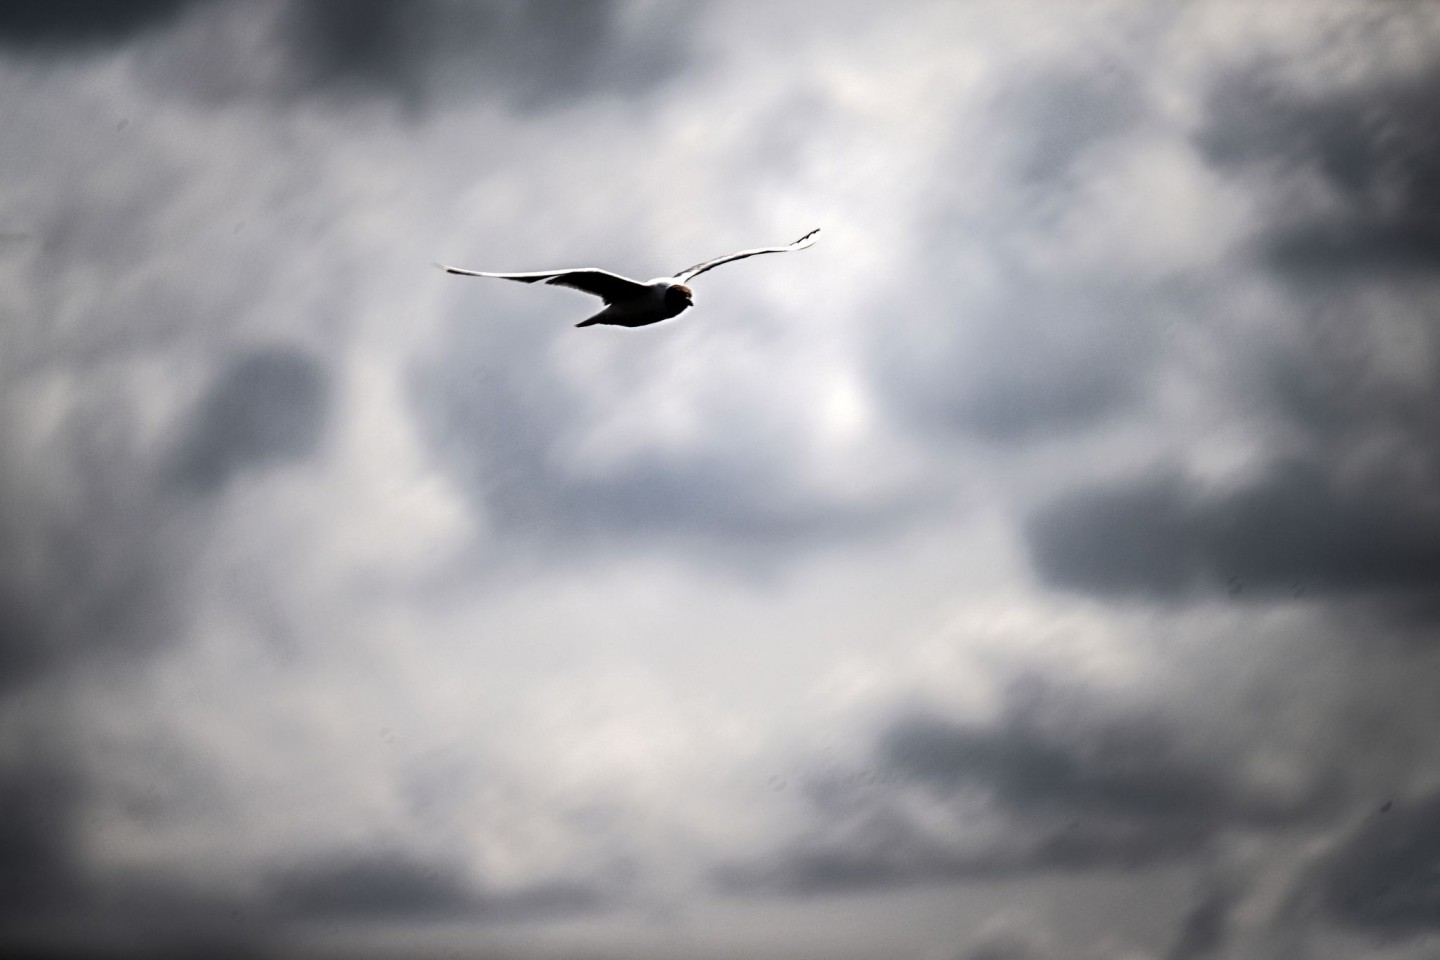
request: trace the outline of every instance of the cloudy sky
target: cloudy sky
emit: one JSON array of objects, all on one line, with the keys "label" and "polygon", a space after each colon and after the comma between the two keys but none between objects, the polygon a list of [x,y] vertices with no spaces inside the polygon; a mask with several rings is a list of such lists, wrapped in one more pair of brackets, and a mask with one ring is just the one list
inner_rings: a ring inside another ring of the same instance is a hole
[{"label": "cloudy sky", "polygon": [[[68,953],[301,956],[1235,960],[1434,956],[1440,914],[1440,8],[1419,4],[461,2],[457,0],[55,0],[0,5],[0,932],[0,940]],[[577,291],[446,276],[431,261],[515,271],[592,264],[645,279],[745,246],[784,243],[819,226],[814,248],[730,265],[697,279],[695,309],[657,327],[573,329],[595,306]]]}]

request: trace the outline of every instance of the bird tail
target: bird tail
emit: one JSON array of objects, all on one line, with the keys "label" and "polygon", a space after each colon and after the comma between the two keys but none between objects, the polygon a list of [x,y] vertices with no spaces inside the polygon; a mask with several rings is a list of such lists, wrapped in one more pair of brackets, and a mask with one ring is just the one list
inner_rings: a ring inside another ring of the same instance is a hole
[{"label": "bird tail", "polygon": [[585,327],[602,323],[606,314],[606,310],[601,312],[576,324],[576,328]]}]

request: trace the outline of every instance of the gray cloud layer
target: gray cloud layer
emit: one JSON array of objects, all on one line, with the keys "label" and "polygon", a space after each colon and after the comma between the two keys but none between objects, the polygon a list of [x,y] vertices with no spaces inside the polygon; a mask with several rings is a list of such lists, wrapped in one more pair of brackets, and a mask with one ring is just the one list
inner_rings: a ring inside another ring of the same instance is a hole
[{"label": "gray cloud layer", "polygon": [[314,451],[323,434],[328,403],[328,384],[322,367],[303,353],[274,348],[256,351],[236,359],[211,388],[179,453],[177,475],[182,484],[201,491],[212,492],[240,470],[305,458]]},{"label": "gray cloud layer", "polygon": [[108,3],[103,0],[57,0],[43,3],[22,0],[7,5],[0,12],[0,43],[18,50],[45,54],[80,48],[126,42],[145,30],[162,27],[188,8],[196,5],[198,0],[137,0],[120,4]]},{"label": "gray cloud layer", "polygon": [[[1279,830],[1321,812],[1329,784],[1301,797],[1266,797],[1264,790],[1235,777],[1222,758],[1206,756],[1187,746],[1155,716],[1117,714],[1084,696],[1065,696],[1021,682],[997,722],[973,726],[919,713],[894,722],[880,734],[871,767],[819,777],[809,786],[819,828],[771,865],[736,867],[721,872],[721,882],[732,890],[779,888],[800,892],[1066,871],[1137,869],[1197,855],[1229,829]],[[1186,936],[1193,940],[1210,936],[1204,928]],[[995,821],[1008,825],[996,841]]]},{"label": "gray cloud layer", "polygon": [[1306,594],[1381,591],[1430,596],[1440,578],[1440,524],[1434,516],[1413,506],[1407,490],[1380,485],[1344,490],[1339,479],[1312,465],[1282,464],[1257,483],[1207,496],[1174,475],[1149,476],[1126,486],[1074,493],[1032,517],[1028,535],[1038,571],[1052,584],[1114,596],[1135,594],[1166,599],[1199,593],[1298,597]]},{"label": "gray cloud layer", "polygon": [[1434,880],[1440,859],[1440,799],[1432,796],[1397,807],[1387,802],[1382,810],[1345,842],[1322,866],[1317,879],[1324,908],[1339,922],[1360,929],[1404,937],[1440,928],[1440,889]]},{"label": "gray cloud layer", "polygon": [[13,34],[39,53],[55,48],[41,43],[51,35],[73,47],[83,40],[120,42],[146,28],[175,23],[182,12],[197,10],[177,34],[161,38],[146,50],[142,69],[157,96],[183,96],[217,104],[256,101],[287,109],[317,98],[337,108],[373,100],[397,106],[414,122],[428,110],[458,103],[496,99],[521,112],[551,110],[591,97],[645,95],[677,76],[686,62],[687,39],[697,8],[637,10],[618,2],[463,0],[234,0],[208,11],[194,0],[184,3],[125,4],[125,11],[87,18],[65,12],[17,17]]},{"label": "gray cloud layer", "polygon": [[[1291,351],[1261,350],[1263,413],[1284,426],[1286,455],[1266,465],[1262,475],[1225,483],[1191,481],[1180,472],[1160,472],[1067,493],[1033,513],[1026,532],[1036,570],[1052,585],[1102,594],[1174,599],[1225,590],[1246,597],[1379,593],[1429,605],[1440,568],[1440,522],[1430,493],[1440,455],[1434,439],[1437,361],[1424,345],[1437,329],[1427,305],[1437,266],[1430,241],[1437,176],[1434,123],[1421,106],[1434,86],[1434,72],[1322,91],[1300,88],[1261,67],[1218,78],[1195,143],[1218,170],[1268,192],[1256,238],[1265,272],[1282,282],[1303,334]],[[1374,297],[1389,298],[1379,312]]]},{"label": "gray cloud layer", "polygon": [[610,91],[621,95],[642,92],[677,72],[683,60],[685,20],[692,14],[653,11],[641,30],[627,34],[622,28],[623,5],[614,2],[466,3],[449,0],[364,0],[358,3],[333,0],[309,0],[295,5],[287,31],[303,74],[320,87],[346,86],[409,98],[461,93],[499,93],[525,109]]},{"label": "gray cloud layer", "polygon": [[[1421,30],[1408,67],[1375,67],[1383,36],[1317,80],[1304,54],[1337,55],[1317,20],[1270,35],[1263,19],[1197,4],[1189,13],[1017,11],[990,25],[838,8],[751,13],[736,6],[312,1],[15,5],[0,13],[0,67],[25,95],[6,102],[12,156],[0,191],[5,349],[1,358],[0,558],[0,939],[94,928],[100,941],[277,951],[289,932],[318,924],[632,922],[702,913],[717,887],[780,912],[836,891],[905,897],[927,885],[1010,885],[1018,899],[1052,884],[1183,875],[1099,916],[1088,940],[924,931],[974,960],[1075,954],[1237,958],[1373,935],[1415,939],[1435,930],[1434,647],[1425,616],[1397,626],[1355,599],[1433,615],[1440,570],[1436,237],[1440,235],[1440,140],[1430,116],[1439,46]],[[576,338],[562,300],[434,275],[430,257],[593,257],[619,270],[815,214],[829,211],[823,248],[736,266],[694,318],[625,339]],[[902,666],[939,622],[992,600],[1040,652],[1023,672],[976,657],[923,662],[930,700],[907,689]],[[829,708],[855,719],[835,765],[781,796],[754,797],[755,770],[782,754],[814,770]],[[1132,702],[1074,680],[1076,662],[1145,695]],[[1405,30],[1434,16],[1394,10],[1371,25]]]},{"label": "gray cloud layer", "polygon": [[1224,168],[1293,178],[1318,173],[1339,204],[1322,213],[1303,210],[1294,220],[1282,210],[1272,211],[1280,219],[1266,244],[1277,269],[1303,283],[1349,282],[1377,274],[1398,279],[1437,269],[1436,233],[1440,199],[1440,133],[1427,106],[1439,81],[1433,71],[1389,81],[1321,93],[1291,89],[1259,67],[1219,83],[1211,103],[1212,115],[1197,141],[1211,161]]},{"label": "gray cloud layer", "polygon": [[[1136,403],[1156,341],[1152,313],[1170,297],[1133,273],[1095,274],[1080,282],[1034,260],[1035,242],[1053,233],[1066,217],[1084,209],[1093,180],[1115,173],[1105,148],[1156,123],[1145,89],[1124,59],[1082,56],[1074,63],[1014,79],[995,93],[990,120],[1005,133],[993,145],[1002,160],[996,182],[976,184],[988,171],[974,169],[973,131],[957,132],[954,153],[932,187],[930,203],[919,214],[928,241],[925,258],[906,281],[924,294],[877,309],[874,361],[881,384],[904,418],[951,435],[1018,442],[1082,431]],[[981,245],[998,276],[980,296],[966,289],[975,279],[965,274]]]}]

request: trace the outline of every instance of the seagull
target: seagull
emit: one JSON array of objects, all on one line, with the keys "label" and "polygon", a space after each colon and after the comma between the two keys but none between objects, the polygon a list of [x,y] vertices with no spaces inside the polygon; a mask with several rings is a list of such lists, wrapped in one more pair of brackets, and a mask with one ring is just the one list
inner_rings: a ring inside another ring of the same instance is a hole
[{"label": "seagull", "polygon": [[675,317],[693,305],[693,294],[687,282],[700,274],[726,263],[762,254],[787,252],[803,249],[814,244],[819,231],[818,227],[789,245],[745,250],[698,263],[671,276],[653,279],[642,283],[598,268],[580,268],[518,273],[483,272],[436,264],[441,270],[458,275],[507,279],[525,283],[543,281],[549,284],[569,287],[601,297],[606,305],[604,310],[575,325],[581,327],[603,324],[630,327],[645,326]]}]

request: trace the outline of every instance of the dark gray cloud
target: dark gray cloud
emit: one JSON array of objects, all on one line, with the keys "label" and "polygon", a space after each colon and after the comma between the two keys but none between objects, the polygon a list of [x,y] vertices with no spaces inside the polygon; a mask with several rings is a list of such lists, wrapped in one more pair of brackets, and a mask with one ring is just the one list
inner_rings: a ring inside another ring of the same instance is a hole
[{"label": "dark gray cloud", "polygon": [[1192,532],[1185,502],[1187,490],[1181,479],[1167,475],[1116,486],[1067,494],[1030,517],[1026,532],[1033,564],[1045,582],[1111,596],[1142,590],[1163,597],[1173,597],[1191,588],[1196,573]]},{"label": "dark gray cloud", "polygon": [[330,862],[309,863],[275,876],[268,900],[279,914],[295,917],[385,917],[427,915],[458,915],[474,910],[478,899],[456,870],[435,864],[419,863],[401,856],[373,856],[338,858]]},{"label": "dark gray cloud", "polygon": [[188,8],[201,5],[207,0],[125,0],[117,3],[104,0],[10,0],[0,7],[0,47],[45,53],[123,43],[148,30],[160,27],[172,21]]},{"label": "dark gray cloud", "polygon": [[302,76],[314,86],[384,93],[410,99],[439,95],[495,94],[522,107],[538,107],[603,91],[623,94],[643,92],[676,73],[684,62],[688,14],[651,9],[641,30],[629,32],[622,26],[623,4],[612,0],[544,0],[534,3],[485,2],[472,3],[449,0],[303,0],[295,5],[287,30]]},{"label": "dark gray cloud", "polygon": [[[258,22],[279,11],[275,48],[285,56],[249,56],[241,66],[193,44],[197,37],[169,37],[144,66],[168,91],[211,98],[270,94],[283,99],[316,93],[391,97],[413,108],[437,98],[496,97],[524,109],[541,108],[596,94],[638,95],[655,88],[683,69],[695,9],[648,9],[641,18],[619,0],[541,0],[532,4],[502,0],[292,0],[281,5],[250,4],[247,13]],[[221,25],[226,6],[209,0],[127,0],[118,4],[97,0],[15,0],[0,8],[0,50],[42,56],[103,49],[136,41],[171,24],[193,9]]]},{"label": "dark gray cloud", "polygon": [[[699,5],[677,7],[630,4],[623,0],[516,2],[512,0],[296,0],[282,4],[234,0],[187,24],[187,30],[144,48],[138,67],[156,94],[215,103],[250,101],[281,108],[318,102],[335,106],[380,102],[396,106],[412,121],[424,122],[432,107],[489,99],[519,111],[561,109],[597,96],[641,97],[659,90],[686,68]],[[237,55],[237,43],[250,45]]]},{"label": "dark gray cloud", "polygon": [[969,946],[960,956],[960,960],[1043,960],[1050,954],[1019,933],[1006,931],[982,938],[980,942]]},{"label": "dark gray cloud", "polygon": [[311,859],[271,873],[259,903],[243,905],[264,924],[279,925],[301,921],[321,921],[466,918],[489,921],[518,921],[592,913],[614,904],[617,892],[578,880],[546,882],[501,892],[484,889],[468,879],[458,865],[396,852],[354,852]]},{"label": "dark gray cloud", "polygon": [[1217,955],[1225,946],[1228,938],[1231,914],[1237,899],[1233,891],[1225,888],[1217,888],[1199,901],[1184,920],[1176,940],[1166,954],[1167,960],[1196,960]]},{"label": "dark gray cloud", "polygon": [[[1073,697],[1056,697],[1028,682],[1013,689],[1004,716],[990,725],[963,724],[920,713],[893,722],[877,739],[873,768],[819,777],[807,786],[819,826],[769,864],[728,867],[718,873],[722,884],[736,891],[757,888],[808,892],[1039,872],[1131,869],[1186,859],[1203,851],[1226,828],[1280,829],[1316,814],[1324,792],[1316,789],[1303,798],[1275,799],[1236,778],[1222,762],[1188,745],[1161,717],[1120,713]],[[989,817],[1004,823],[1003,838],[967,839],[967,831]]]},{"label": "dark gray cloud", "polygon": [[[1435,413],[1440,370],[1425,351],[1425,338],[1437,330],[1419,285],[1440,268],[1440,130],[1429,109],[1440,71],[1432,68],[1405,78],[1305,89],[1272,67],[1251,67],[1218,79],[1209,97],[1209,117],[1194,142],[1214,167],[1253,186],[1263,218],[1257,236],[1261,268],[1284,279],[1303,333],[1284,347],[1260,346],[1258,366],[1237,359],[1235,371],[1254,370],[1262,386],[1249,394],[1257,411],[1288,425],[1292,453],[1259,478],[1226,488],[1189,483],[1177,473],[1156,473],[1067,493],[1034,512],[1025,528],[1031,559],[1044,583],[1107,597],[1138,596],[1170,601],[1223,592],[1237,598],[1366,594],[1402,599],[1416,610],[1432,606],[1440,572],[1440,523],[1429,494],[1440,457]],[[1316,202],[1304,184],[1323,183],[1328,199]],[[1394,357],[1404,352],[1409,373],[1398,374]],[[1370,297],[1387,296],[1385,312],[1378,314]]]},{"label": "dark gray cloud", "polygon": [[23,682],[36,674],[49,661],[45,617],[33,599],[20,593],[15,584],[10,584],[0,592],[0,692]]},{"label": "dark gray cloud", "polygon": [[1440,839],[1440,796],[1433,795],[1411,803],[1386,803],[1323,864],[1315,880],[1321,905],[1329,917],[1343,925],[1390,936],[1406,937],[1440,930]]},{"label": "dark gray cloud", "polygon": [[182,485],[211,494],[241,471],[301,460],[313,452],[323,437],[329,413],[329,381],[325,369],[309,355],[287,348],[273,347],[250,351],[232,360],[217,378],[201,404],[178,454],[177,476]]},{"label": "dark gray cloud", "polygon": [[1116,54],[1096,62],[1075,61],[1043,76],[1001,92],[996,109],[1014,121],[1014,138],[1009,145],[1015,156],[1017,185],[1023,187],[1053,189],[1071,185],[1064,181],[1074,173],[1074,167],[1094,147],[1139,125],[1148,114],[1148,90],[1143,78]]},{"label": "dark gray cloud", "polygon": [[0,52],[74,66],[75,54],[127,46],[136,52],[132,67],[154,96],[212,104],[248,101],[276,108],[318,103],[336,106],[378,101],[395,105],[412,120],[423,120],[429,107],[488,98],[520,111],[559,109],[596,96],[641,97],[661,89],[692,62],[691,39],[701,5],[639,5],[622,0],[475,0],[169,0],[132,0],[116,4],[93,0],[17,1],[0,9]]},{"label": "dark gray cloud", "polygon": [[324,925],[334,930],[351,923],[444,921],[523,922],[591,914],[614,905],[615,892],[577,881],[547,882],[500,893],[478,890],[453,863],[424,861],[398,853],[359,853],[317,858],[272,871],[254,894],[217,895],[200,892],[169,871],[144,871],[102,881],[85,877],[79,860],[70,857],[71,837],[79,829],[70,800],[73,783],[57,794],[52,779],[29,777],[14,784],[0,782],[0,811],[15,818],[0,833],[0,949],[37,946],[61,955],[114,956],[124,942],[145,944],[144,955],[289,956],[288,932]]},{"label": "dark gray cloud", "polygon": [[1218,805],[1223,788],[1213,773],[1178,761],[1167,738],[1140,724],[1085,731],[1073,744],[1017,715],[995,730],[961,726],[930,717],[918,717],[898,724],[884,735],[880,747],[881,769],[952,793],[972,784],[986,787],[998,805],[1017,810],[1043,809],[1090,810],[1141,819],[1194,818]]},{"label": "dark gray cloud", "polygon": [[1236,598],[1372,592],[1426,596],[1440,581],[1440,518],[1417,508],[1413,491],[1378,478],[1367,484],[1346,484],[1326,470],[1310,464],[1290,463],[1275,466],[1263,479],[1224,491],[1205,491],[1173,474],[1147,476],[1134,481],[1067,494],[1037,511],[1027,523],[1026,534],[1033,564],[1044,581],[1054,586],[1114,597],[1132,595],[1169,600],[1223,591]]},{"label": "dark gray cloud", "polygon": [[[1264,241],[1274,265],[1284,273],[1307,283],[1342,282],[1373,275],[1400,277],[1418,272],[1434,275],[1440,268],[1440,127],[1431,108],[1440,85],[1440,67],[1408,78],[1366,83],[1319,92],[1298,89],[1278,78],[1275,71],[1256,66],[1219,82],[1210,101],[1210,117],[1196,139],[1204,154],[1222,170],[1273,180],[1318,173],[1336,202],[1319,211],[1270,209],[1277,221]],[[1283,199],[1291,194],[1278,189],[1273,195]]]},{"label": "dark gray cloud", "polygon": [[[1210,99],[1210,117],[1195,141],[1219,171],[1251,186],[1263,217],[1255,239],[1264,269],[1284,280],[1302,331],[1288,350],[1263,349],[1262,391],[1280,416],[1309,435],[1311,459],[1337,475],[1346,470],[1346,461],[1379,437],[1391,438],[1385,456],[1394,471],[1433,476],[1440,464],[1436,409],[1440,409],[1440,361],[1431,346],[1440,335],[1433,307],[1434,281],[1440,278],[1440,130],[1429,107],[1440,84],[1440,66],[1432,64],[1404,76],[1310,89],[1284,80],[1274,68],[1254,67],[1220,79]],[[1382,530],[1426,510],[1425,480],[1404,488],[1382,489],[1374,509],[1395,514]],[[1415,537],[1425,538],[1434,527],[1421,517]]]},{"label": "dark gray cloud", "polygon": [[[24,511],[22,498],[12,497],[0,505],[0,613],[6,629],[0,639],[0,691],[16,689],[61,666],[97,656],[118,663],[135,654],[157,648],[173,635],[172,601],[182,579],[170,549],[177,528],[158,513],[155,498],[121,452],[112,447],[103,422],[84,424],[72,438],[72,486],[78,493],[58,510]],[[13,494],[24,487],[17,482],[7,490]],[[2,487],[16,477],[0,477]]]},{"label": "dark gray cloud", "polygon": [[50,763],[7,764],[0,772],[0,937],[13,922],[30,917],[48,915],[71,906],[81,892],[76,846],[80,792],[80,778]]},{"label": "dark gray cloud", "polygon": [[397,90],[402,93],[417,93],[420,86],[434,19],[444,6],[423,0],[411,4],[392,0],[359,0],[349,3],[338,0],[304,0],[293,5],[291,35],[298,57],[307,61],[314,83],[350,83],[369,88]]}]

